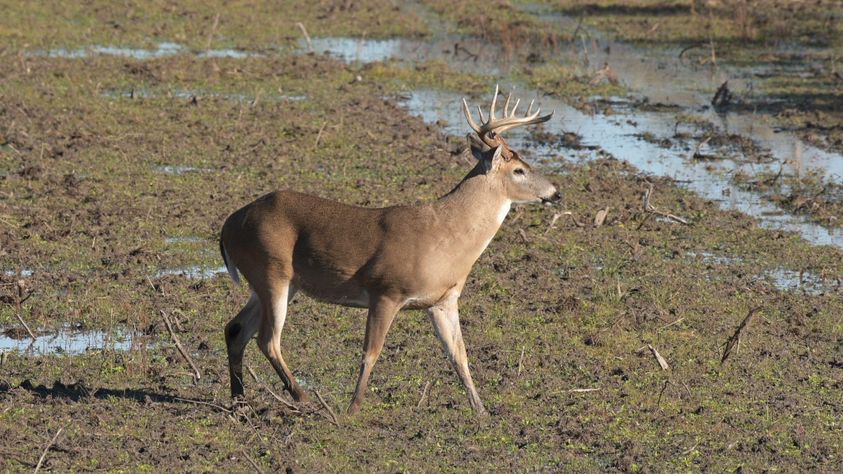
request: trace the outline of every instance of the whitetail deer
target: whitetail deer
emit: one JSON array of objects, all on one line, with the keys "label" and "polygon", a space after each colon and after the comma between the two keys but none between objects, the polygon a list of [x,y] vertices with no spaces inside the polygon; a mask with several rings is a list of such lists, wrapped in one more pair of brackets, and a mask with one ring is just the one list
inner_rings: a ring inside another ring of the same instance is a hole
[{"label": "whitetail deer", "polygon": [[279,191],[265,195],[230,215],[222,228],[220,250],[231,277],[238,283],[238,269],[249,283],[253,292],[248,304],[225,326],[232,397],[243,395],[242,362],[245,345],[257,333],[259,346],[296,402],[307,399],[280,353],[280,339],[290,300],[299,289],[318,300],[346,306],[368,308],[361,369],[348,413],[357,413],[364,397],[370,375],[384,344],[385,337],[397,312],[403,309],[427,309],[435,331],[468,394],[470,405],[479,414],[486,413],[470,374],[458,317],[458,299],[472,266],[495,235],[513,203],[556,201],[561,197],[554,186],[510,149],[499,133],[516,127],[548,121],[553,114],[532,113],[532,101],[525,116],[516,116],[517,102],[509,109],[511,94],[507,97],[502,118],[496,116],[497,86],[487,121],[480,110],[481,125],[477,125],[463,99],[463,111],[474,133],[467,135],[471,150],[478,163],[450,193],[431,203],[375,209],[351,206],[294,191]]}]

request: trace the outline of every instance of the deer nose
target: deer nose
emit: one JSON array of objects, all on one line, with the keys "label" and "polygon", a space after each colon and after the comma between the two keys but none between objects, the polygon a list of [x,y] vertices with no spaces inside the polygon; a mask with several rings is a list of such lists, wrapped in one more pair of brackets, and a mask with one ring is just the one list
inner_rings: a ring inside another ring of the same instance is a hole
[{"label": "deer nose", "polygon": [[542,198],[542,202],[545,203],[551,203],[560,201],[562,197],[561,193],[557,190],[553,195],[547,198]]}]

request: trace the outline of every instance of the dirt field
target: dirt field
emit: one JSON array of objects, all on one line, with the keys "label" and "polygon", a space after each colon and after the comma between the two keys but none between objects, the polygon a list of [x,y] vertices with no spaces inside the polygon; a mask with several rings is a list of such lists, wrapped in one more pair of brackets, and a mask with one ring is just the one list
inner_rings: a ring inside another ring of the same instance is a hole
[{"label": "dirt field", "polygon": [[[538,144],[563,144],[554,156],[537,160],[565,196],[559,206],[516,206],[472,272],[461,301],[461,317],[472,373],[491,417],[477,420],[423,312],[402,312],[391,329],[360,415],[345,417],[359,366],[366,311],[325,305],[300,296],[291,307],[281,343],[286,359],[305,390],[320,394],[338,416],[338,425],[321,403],[295,405],[254,343],[245,359],[259,381],[247,375],[245,404],[231,405],[222,328],[249,297],[222,272],[216,239],[225,216],[263,193],[284,187],[370,207],[432,200],[448,192],[473,166],[462,134],[447,135],[451,123],[424,120],[405,107],[409,91],[448,89],[486,102],[498,77],[436,60],[408,65],[386,60],[364,64],[306,52],[300,21],[313,39],[330,36],[432,38],[437,21],[451,31],[483,36],[504,50],[515,40],[539,62],[512,74],[539,89],[598,116],[607,112],[596,98],[627,95],[629,86],[592,82],[593,70],[547,59],[552,48],[568,49],[577,34],[559,32],[521,3],[500,3],[512,16],[469,23],[473,3],[446,12],[442,2],[284,2],[280,8],[191,4],[179,9],[89,0],[71,8],[13,4],[0,22],[0,310],[3,343],[27,347],[20,316],[38,336],[79,332],[104,335],[90,350],[47,338],[42,350],[2,350],[0,365],[0,471],[61,471],[401,472],[478,471],[668,472],[679,471],[842,471],[843,458],[843,251],[834,245],[814,245],[796,233],[769,229],[763,219],[725,209],[675,181],[636,169],[625,156],[595,150],[595,159],[574,159],[585,148],[574,131],[564,136],[539,129],[530,136]],[[616,26],[623,11],[573,5],[550,5],[607,32],[624,31],[593,12],[610,12]],[[665,25],[660,8],[690,16],[687,4],[643,2],[635,18]],[[683,225],[643,211],[642,196],[652,184],[651,205],[690,221]],[[174,343],[165,318],[201,373],[198,382]],[[824,194],[832,216],[840,209],[839,185]],[[96,51],[97,46],[137,48],[129,52]],[[824,150],[835,150],[833,135],[823,135]],[[606,222],[595,226],[595,215],[606,208]],[[839,36],[831,36],[829,51],[839,51]],[[739,341],[723,360],[729,340]],[[777,32],[759,28],[758,39]],[[737,53],[723,61],[745,62]],[[551,83],[554,70],[566,79]]]}]

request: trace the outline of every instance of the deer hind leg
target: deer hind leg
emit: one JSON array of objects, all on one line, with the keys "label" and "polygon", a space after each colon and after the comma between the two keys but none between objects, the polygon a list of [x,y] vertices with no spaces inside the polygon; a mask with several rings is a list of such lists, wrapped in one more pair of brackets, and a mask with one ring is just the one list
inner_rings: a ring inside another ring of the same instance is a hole
[{"label": "deer hind leg", "polygon": [[470,404],[477,415],[485,415],[486,411],[474,385],[468,366],[466,350],[460,327],[457,299],[459,294],[451,294],[429,309],[429,315],[434,327],[435,333],[442,343],[447,356],[452,366],[457,373],[468,395]]},{"label": "deer hind leg", "polygon": [[386,335],[396,314],[400,308],[400,304],[385,297],[371,296],[364,340],[363,354],[359,376],[352,400],[347,410],[350,415],[358,412],[365,396],[369,378],[373,368],[383,347]]},{"label": "deer hind leg", "polygon": [[284,383],[286,389],[296,402],[306,402],[308,398],[295,379],[292,373],[285,363],[281,353],[280,339],[286,317],[288,304],[295,293],[295,290],[288,281],[279,284],[270,290],[266,296],[261,298],[261,303],[264,317],[261,319],[258,331],[258,345],[260,349],[267,358]]},{"label": "deer hind leg", "polygon": [[225,335],[229,365],[231,393],[232,397],[242,396],[244,392],[242,366],[245,347],[258,330],[260,323],[261,308],[257,295],[253,292],[248,302],[241,310],[225,327]]}]

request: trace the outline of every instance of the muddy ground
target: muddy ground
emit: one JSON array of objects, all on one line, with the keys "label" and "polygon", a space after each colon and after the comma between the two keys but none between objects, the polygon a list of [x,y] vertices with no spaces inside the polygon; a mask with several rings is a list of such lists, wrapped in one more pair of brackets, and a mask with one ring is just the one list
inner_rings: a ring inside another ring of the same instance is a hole
[{"label": "muddy ground", "polygon": [[[246,300],[248,292],[218,272],[217,233],[227,214],[265,192],[284,187],[371,207],[431,200],[449,191],[472,166],[463,139],[408,113],[401,97],[409,88],[450,88],[484,101],[497,78],[451,70],[439,62],[405,68],[388,61],[362,65],[296,51],[300,20],[311,35],[421,36],[433,17],[457,29],[473,28],[451,14],[468,15],[471,5],[449,12],[412,3],[284,3],[285,13],[193,6],[172,11],[89,1],[59,15],[48,7],[12,6],[2,24],[3,45],[0,67],[0,321],[6,340],[26,339],[19,315],[38,336],[62,330],[101,331],[109,340],[88,350],[7,351],[0,362],[0,470],[30,471],[39,463],[51,470],[305,471],[739,471],[840,471],[843,466],[843,252],[837,247],[811,245],[796,234],[764,229],[758,220],[702,199],[670,180],[642,173],[619,156],[572,161],[576,138],[535,135],[537,141],[570,140],[547,172],[565,195],[560,206],[516,206],[474,269],[461,301],[462,324],[474,377],[491,417],[476,420],[423,312],[403,312],[393,326],[360,415],[344,417],[358,369],[365,311],[324,305],[300,296],[292,306],[281,343],[297,379],[312,394],[319,393],[338,415],[338,426],[319,402],[291,406],[279,380],[253,344],[245,357],[260,383],[248,376],[246,404],[231,405],[222,328]],[[152,49],[166,40],[186,45],[178,54],[140,59],[102,54],[55,58],[41,52],[103,44]],[[592,95],[618,93],[571,68],[565,100],[584,105]],[[652,185],[651,205],[690,221],[686,226],[643,211],[642,195]],[[201,373],[197,382],[163,322],[165,315]],[[531,35],[530,43],[538,54],[571,38]],[[519,12],[505,25],[544,24]],[[215,48],[250,54],[202,55]],[[595,215],[606,208],[606,221],[595,226]],[[729,339],[740,340],[723,361]],[[654,352],[662,356],[669,368],[661,369]],[[276,26],[266,15],[284,17]]]}]

